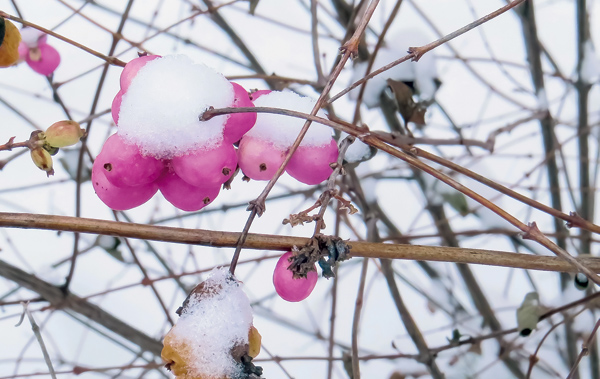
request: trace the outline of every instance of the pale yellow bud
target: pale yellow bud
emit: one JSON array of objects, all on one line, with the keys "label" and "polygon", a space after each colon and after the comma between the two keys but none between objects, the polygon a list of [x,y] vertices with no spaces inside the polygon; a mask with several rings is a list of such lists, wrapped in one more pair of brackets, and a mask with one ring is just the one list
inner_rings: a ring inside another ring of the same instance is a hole
[{"label": "pale yellow bud", "polygon": [[38,168],[46,172],[48,177],[49,176],[54,174],[52,158],[49,152],[44,149],[43,147],[38,147],[30,151],[32,160]]},{"label": "pale yellow bud", "polygon": [[46,130],[45,135],[46,143],[51,146],[59,148],[76,144],[85,133],[85,130],[80,128],[80,126],[77,122],[69,120],[60,121],[53,124]]}]

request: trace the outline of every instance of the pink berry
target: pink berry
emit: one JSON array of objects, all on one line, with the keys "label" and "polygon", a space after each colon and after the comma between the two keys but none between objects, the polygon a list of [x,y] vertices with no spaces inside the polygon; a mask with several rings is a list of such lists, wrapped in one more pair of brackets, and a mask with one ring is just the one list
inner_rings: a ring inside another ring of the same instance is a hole
[{"label": "pink berry", "polygon": [[[234,113],[229,115],[229,117],[225,123],[224,128],[224,138],[226,142],[234,143],[240,140],[244,134],[250,130],[254,126],[257,117],[256,113]],[[248,93],[241,85],[232,82],[234,90],[234,100],[233,107],[252,107],[254,106],[252,102],[249,98]]]},{"label": "pink berry", "polygon": [[254,180],[270,180],[284,161],[285,155],[285,151],[280,150],[271,143],[260,139],[244,136],[241,141],[238,149],[239,159],[239,165],[243,173],[250,178]]},{"label": "pink berry", "polygon": [[276,265],[273,275],[273,283],[276,291],[282,299],[291,302],[296,302],[301,301],[307,298],[313,290],[316,284],[318,277],[317,271],[309,271],[306,278],[302,278],[294,279],[292,271],[288,269],[290,263],[288,259],[292,256],[292,252],[287,252],[281,256]]},{"label": "pink berry", "polygon": [[164,163],[154,157],[142,155],[139,149],[136,145],[126,143],[117,133],[107,139],[100,153],[95,160],[94,165],[98,165],[103,171],[105,176],[110,183],[117,187],[133,187],[147,184],[156,181],[160,176],[164,169]]},{"label": "pink berry", "polygon": [[173,172],[169,172],[158,180],[158,185],[160,190],[163,195],[171,204],[180,209],[186,211],[196,211],[201,209],[208,205],[216,198],[220,191],[220,184],[212,185],[204,187],[196,187],[189,184],[179,177]]},{"label": "pink berry", "polygon": [[123,92],[121,89],[116,95],[114,99],[113,100],[111,108],[112,117],[116,125],[118,125],[119,116],[122,100]]},{"label": "pink berry", "polygon": [[102,166],[95,161],[92,170],[92,181],[93,187],[100,200],[113,210],[127,210],[143,204],[151,198],[158,191],[158,184],[154,182],[139,186],[133,187],[117,187],[108,181],[104,173],[105,171]]},{"label": "pink berry", "polygon": [[292,156],[286,168],[288,174],[303,183],[311,185],[318,184],[327,179],[334,170],[330,167],[330,163],[336,162],[339,154],[336,142],[332,139],[328,145],[322,146],[300,146]]},{"label": "pink berry", "polygon": [[235,149],[230,143],[223,142],[215,146],[202,147],[192,151],[185,155],[181,156],[177,156],[172,159],[172,166],[176,174],[185,181],[193,186],[201,187],[216,184],[221,184],[228,180],[237,168],[237,157]]},{"label": "pink berry", "polygon": [[250,100],[254,101],[260,97],[260,96],[268,94],[272,92],[271,90],[259,90],[252,92],[250,95]]},{"label": "pink berry", "polygon": [[39,56],[36,56],[37,60],[32,59],[31,49],[25,56],[25,59],[28,65],[36,72],[42,75],[47,76],[51,75],[56,69],[60,63],[60,56],[57,50],[51,46],[47,44],[40,41],[37,48],[39,49]]},{"label": "pink berry", "polygon": [[124,94],[130,85],[132,80],[137,74],[140,69],[145,66],[148,62],[161,57],[162,56],[156,55],[146,55],[132,60],[128,63],[127,63],[122,72],[120,78],[120,82],[121,90]]}]

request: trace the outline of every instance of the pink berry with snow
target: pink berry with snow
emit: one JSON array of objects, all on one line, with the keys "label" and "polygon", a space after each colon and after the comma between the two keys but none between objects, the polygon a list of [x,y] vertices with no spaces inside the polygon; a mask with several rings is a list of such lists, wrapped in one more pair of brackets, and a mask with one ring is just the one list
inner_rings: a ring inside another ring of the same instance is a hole
[{"label": "pink berry with snow", "polygon": [[111,107],[111,111],[112,117],[116,125],[118,125],[119,115],[120,110],[122,101],[123,93],[121,89],[116,95],[114,99],[113,100]]},{"label": "pink berry with snow", "polygon": [[133,187],[147,184],[156,181],[160,176],[164,169],[164,163],[156,158],[142,154],[137,146],[125,142],[117,133],[108,138],[103,147],[101,152],[97,157],[94,163],[102,170],[107,180],[113,185],[117,187]]},{"label": "pink berry with snow", "polygon": [[[234,143],[240,140],[244,134],[248,132],[254,125],[257,117],[256,113],[234,113],[229,115],[229,117],[225,123],[224,130],[224,140],[230,143]],[[253,107],[254,105],[250,99],[247,91],[239,84],[232,82],[232,84],[234,91],[234,99],[232,107]]]},{"label": "pink berry with snow", "polygon": [[245,136],[240,143],[238,151],[240,168],[245,175],[254,180],[270,180],[274,175],[285,159],[285,151],[276,147],[270,142],[255,138]]},{"label": "pink berry with snow", "polygon": [[112,184],[104,175],[105,171],[101,165],[94,163],[92,170],[92,183],[95,191],[100,200],[110,208],[114,210],[127,210],[141,205],[148,201],[158,191],[158,184],[154,182],[134,187],[118,187]]},{"label": "pink berry with snow", "polygon": [[276,265],[273,275],[273,283],[276,291],[281,298],[290,302],[298,302],[304,300],[310,295],[314,288],[318,279],[318,275],[316,271],[309,271],[306,278],[302,278],[294,279],[292,271],[287,268],[290,266],[289,260],[293,253],[291,252],[287,252],[281,256]]},{"label": "pink berry with snow", "polygon": [[148,55],[133,59],[128,63],[127,63],[122,72],[120,78],[120,82],[121,90],[123,93],[127,91],[134,77],[136,76],[140,69],[144,67],[148,62],[161,57],[162,56],[156,55]]},{"label": "pink berry with snow", "polygon": [[186,211],[198,211],[211,203],[218,195],[220,191],[220,184],[216,184],[199,187],[193,186],[187,183],[173,172],[169,172],[158,180],[159,189],[167,201],[179,209]]},{"label": "pink berry with snow", "polygon": [[272,92],[271,90],[258,90],[253,92],[249,95],[251,100],[253,101],[259,98],[260,96],[268,94]]},{"label": "pink berry with snow", "polygon": [[217,145],[199,148],[181,156],[177,156],[172,159],[172,166],[176,174],[188,183],[198,187],[215,184],[220,185],[229,179],[233,174],[237,167],[237,156],[234,146],[228,143],[221,143]]},{"label": "pink berry with snow", "polygon": [[332,174],[333,170],[329,164],[336,162],[339,154],[338,147],[335,141],[332,138],[329,144],[322,146],[299,146],[292,156],[286,168],[288,174],[303,183],[311,185],[318,184],[327,179]]}]

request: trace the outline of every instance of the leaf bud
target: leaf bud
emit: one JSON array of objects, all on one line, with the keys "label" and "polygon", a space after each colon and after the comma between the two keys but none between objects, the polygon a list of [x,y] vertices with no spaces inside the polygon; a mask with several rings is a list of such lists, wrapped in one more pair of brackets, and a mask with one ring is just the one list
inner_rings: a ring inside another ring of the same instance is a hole
[{"label": "leaf bud", "polygon": [[85,134],[85,130],[80,128],[80,126],[77,122],[69,120],[61,121],[52,124],[45,132],[46,143],[51,146],[59,148],[76,144]]},{"label": "leaf bud", "polygon": [[40,169],[46,172],[48,177],[54,174],[52,158],[48,151],[41,147],[36,148],[31,150],[31,157],[35,165]]}]

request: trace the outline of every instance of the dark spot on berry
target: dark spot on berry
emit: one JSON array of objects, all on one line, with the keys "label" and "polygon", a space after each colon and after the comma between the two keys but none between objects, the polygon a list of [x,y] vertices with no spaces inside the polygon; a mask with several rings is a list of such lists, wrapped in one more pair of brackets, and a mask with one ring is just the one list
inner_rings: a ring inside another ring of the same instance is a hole
[{"label": "dark spot on berry", "polygon": [[106,171],[110,172],[112,169],[112,164],[108,163],[105,163],[107,164],[103,164],[105,165],[103,166]]},{"label": "dark spot on berry", "polygon": [[532,330],[528,328],[526,328],[524,329],[520,332],[521,337],[522,336],[527,336],[531,334]]},{"label": "dark spot on berry", "polygon": [[225,169],[224,167],[222,171],[223,175],[225,175],[226,176],[230,174],[231,170],[230,168],[225,167]]},{"label": "dark spot on berry", "polygon": [[209,197],[205,197],[203,200],[203,203],[206,205],[210,203],[211,199]]},{"label": "dark spot on berry", "polygon": [[265,163],[261,163],[259,167],[260,171],[262,172],[267,170],[267,165]]}]

